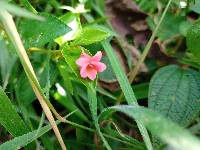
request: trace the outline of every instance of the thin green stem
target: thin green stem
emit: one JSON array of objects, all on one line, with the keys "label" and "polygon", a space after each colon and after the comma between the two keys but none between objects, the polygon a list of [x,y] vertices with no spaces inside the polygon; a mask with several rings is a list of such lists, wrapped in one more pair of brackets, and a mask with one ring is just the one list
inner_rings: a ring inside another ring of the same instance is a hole
[{"label": "thin green stem", "polygon": [[[83,125],[78,124],[74,122],[67,120],[66,120],[62,123],[66,123],[75,127],[81,129],[91,132],[94,132],[92,133],[96,132],[96,130],[85,126]],[[101,133],[104,134],[102,135],[110,139],[123,143],[131,146],[135,147],[137,146],[133,143],[121,140],[122,139],[117,138],[105,133]],[[142,146],[141,144],[140,149]]]},{"label": "thin green stem", "polygon": [[160,26],[167,12],[172,1],[173,0],[169,0],[167,5],[157,25],[152,35],[145,48],[141,56],[140,57],[140,58],[136,65],[130,72],[129,82],[131,83],[133,82],[135,78],[138,73],[139,70],[145,59],[148,54],[152,44],[158,32]]},{"label": "thin green stem", "polygon": [[87,89],[89,103],[92,116],[95,126],[100,137],[104,144],[108,150],[112,150],[106,139],[104,137],[101,131],[98,123],[97,110],[97,102],[96,89],[93,88],[93,86],[89,87]]}]

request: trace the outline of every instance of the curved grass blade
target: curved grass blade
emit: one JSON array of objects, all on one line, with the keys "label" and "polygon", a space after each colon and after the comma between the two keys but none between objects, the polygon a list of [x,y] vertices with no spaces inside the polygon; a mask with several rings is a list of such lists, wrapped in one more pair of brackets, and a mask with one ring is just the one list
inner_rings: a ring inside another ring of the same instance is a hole
[{"label": "curved grass blade", "polygon": [[1,145],[0,146],[0,150],[6,150],[11,149],[9,150],[20,149],[22,147],[23,147],[32,142],[46,133],[50,130],[52,129],[51,125],[47,125],[47,126],[39,128],[31,132],[28,132],[28,133],[21,136],[19,136],[9,141],[4,143]]},{"label": "curved grass blade", "polygon": [[34,14],[30,12],[25,9],[23,9],[12,4],[7,3],[9,2],[4,1],[0,1],[0,9],[4,9],[12,14],[16,15],[17,16],[23,17],[31,19],[34,19],[42,21],[44,20],[44,18],[40,16]]},{"label": "curved grass blade", "polygon": [[168,144],[175,150],[199,150],[200,145],[200,141],[194,136],[189,132],[171,121],[166,119],[161,115],[149,109],[142,107],[138,106],[134,106],[122,105],[121,106],[117,106],[111,107],[107,109],[100,114],[99,119],[101,119],[106,116],[108,116],[111,112],[115,111],[119,111],[124,113],[133,119],[141,121],[152,134],[158,137],[163,141]]}]

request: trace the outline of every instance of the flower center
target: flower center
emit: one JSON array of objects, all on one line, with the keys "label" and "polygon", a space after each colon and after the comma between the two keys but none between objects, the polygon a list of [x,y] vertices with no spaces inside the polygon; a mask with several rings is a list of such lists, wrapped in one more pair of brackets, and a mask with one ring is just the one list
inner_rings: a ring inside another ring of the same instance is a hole
[{"label": "flower center", "polygon": [[88,65],[90,68],[93,68],[93,65],[90,61]]}]

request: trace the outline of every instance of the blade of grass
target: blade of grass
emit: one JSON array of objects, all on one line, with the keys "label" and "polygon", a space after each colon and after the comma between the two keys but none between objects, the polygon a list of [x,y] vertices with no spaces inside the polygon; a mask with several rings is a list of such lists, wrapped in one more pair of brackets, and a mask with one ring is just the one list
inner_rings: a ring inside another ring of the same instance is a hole
[{"label": "blade of grass", "polygon": [[119,111],[123,113],[134,119],[139,120],[144,124],[151,133],[157,137],[158,137],[164,142],[170,145],[170,149],[171,148],[175,150],[198,150],[200,146],[200,142],[198,138],[197,138],[185,129],[182,127],[167,119],[158,113],[151,110],[150,109],[138,106],[119,105],[117,106],[110,107],[104,110],[100,115],[99,119],[103,118],[107,116],[112,112]]},{"label": "blade of grass", "polygon": [[40,131],[40,129],[41,129],[45,119],[45,116],[43,112],[41,118],[39,125],[35,136],[37,137]]},{"label": "blade of grass", "polygon": [[35,14],[37,14],[38,13],[33,6],[32,6],[28,0],[22,0],[20,1],[24,6],[26,8]]},{"label": "blade of grass", "polygon": [[[116,54],[114,53],[112,48],[109,42],[107,41],[103,41],[105,42],[102,42],[103,47],[106,52],[112,67],[113,71],[114,71],[117,78],[119,82],[121,88],[124,93],[124,95],[126,99],[128,104],[131,105],[136,105],[137,107],[137,100],[133,91],[130,84],[129,83],[128,79],[125,74],[123,70],[122,69],[121,65],[118,60]],[[149,150],[153,150],[153,149],[150,138],[147,131],[143,125],[141,121],[136,120],[137,124],[143,138],[148,149]]]},{"label": "blade of grass", "polygon": [[[42,127],[39,131],[39,133],[38,130],[35,130],[33,131],[18,137],[14,138],[14,139],[4,143],[1,146],[0,144],[0,148],[1,150],[5,150],[14,149],[12,150],[21,149],[19,148],[23,147],[32,142],[47,132],[52,128],[50,127],[52,126],[48,125],[44,127]],[[38,132],[38,134],[36,133]]]},{"label": "blade of grass", "polygon": [[0,88],[0,124],[14,137],[20,136],[28,132],[30,131],[22,119],[18,114],[16,110],[10,100],[5,93],[1,87]]},{"label": "blade of grass", "polygon": [[[40,127],[43,121],[42,122],[43,118],[42,116],[40,123],[39,128],[31,132],[26,133],[21,136],[19,136],[15,138],[0,145],[0,150],[6,150],[11,149],[15,150],[16,149],[21,149],[19,148],[23,147],[37,139],[52,129],[52,126],[50,124],[43,127]],[[62,121],[56,121],[56,124],[58,124]]]},{"label": "blade of grass", "polygon": [[[37,79],[34,71],[31,64],[27,54],[25,50],[19,35],[16,28],[15,24],[12,17],[5,9],[1,9],[0,12],[0,18],[6,30],[8,35],[16,49],[18,55],[25,71],[31,85],[42,107],[50,123],[51,124],[57,138],[63,150],[66,150],[66,147],[56,124],[53,116],[46,102],[48,102],[45,97],[43,93],[39,83]],[[51,107],[53,107],[52,105]]]},{"label": "blade of grass", "polygon": [[43,17],[33,14],[25,9],[18,7],[12,4],[7,3],[9,2],[4,1],[0,1],[0,9],[4,9],[10,13],[15,14],[13,15],[24,17],[26,18],[39,20],[43,21],[44,19]]},{"label": "blade of grass", "polygon": [[130,72],[129,82],[132,83],[134,80],[138,72],[146,57],[147,56],[153,42],[155,38],[157,33],[158,33],[159,28],[167,12],[172,1],[173,0],[169,0],[167,6],[166,6],[164,11],[154,31],[153,32],[152,37],[151,35],[150,39],[147,44],[142,54],[139,59],[139,60],[135,66]]}]

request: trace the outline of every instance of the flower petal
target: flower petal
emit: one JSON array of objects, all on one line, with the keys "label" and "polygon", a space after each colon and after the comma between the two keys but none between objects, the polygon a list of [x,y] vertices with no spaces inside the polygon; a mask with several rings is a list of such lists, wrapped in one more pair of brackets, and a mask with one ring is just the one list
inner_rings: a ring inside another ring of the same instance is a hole
[{"label": "flower petal", "polygon": [[77,61],[76,59],[76,64],[81,67],[82,67],[89,64],[89,60],[86,58],[84,58],[80,57]]},{"label": "flower petal", "polygon": [[97,74],[97,70],[93,69],[89,69],[88,71],[87,69],[87,75],[90,80],[94,80],[95,79]]},{"label": "flower petal", "polygon": [[102,57],[102,52],[100,51],[98,51],[92,58],[93,61],[100,61]]},{"label": "flower petal", "polygon": [[91,56],[87,55],[89,54],[83,53],[82,53],[80,57],[83,58],[87,58],[89,61],[91,58]]},{"label": "flower petal", "polygon": [[106,65],[104,63],[100,62],[92,62],[92,64],[97,71],[98,72],[102,72],[106,69]]},{"label": "flower petal", "polygon": [[86,78],[87,76],[87,69],[86,71],[87,66],[85,66],[81,68],[80,73],[80,74],[82,78]]}]

